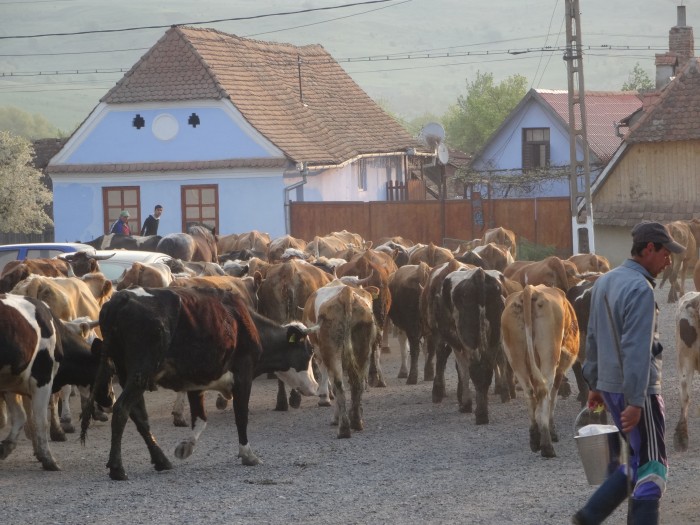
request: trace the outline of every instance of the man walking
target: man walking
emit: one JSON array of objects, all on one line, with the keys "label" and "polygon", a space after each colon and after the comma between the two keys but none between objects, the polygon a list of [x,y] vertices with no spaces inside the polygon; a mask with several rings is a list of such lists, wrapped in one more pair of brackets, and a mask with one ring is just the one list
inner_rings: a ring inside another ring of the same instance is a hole
[{"label": "man walking", "polygon": [[628,522],[635,525],[659,524],[659,501],[666,485],[667,463],[665,443],[665,418],[664,403],[661,393],[661,347],[656,330],[656,305],[653,294],[654,278],[671,263],[670,253],[682,253],[686,248],[674,241],[662,223],[642,221],[633,228],[631,258],[598,279],[593,286],[583,374],[591,389],[588,400],[589,407],[605,404],[617,427],[623,432],[629,448],[629,473],[616,457],[609,469],[610,475],[572,519],[575,525],[599,525],[630,495]]},{"label": "man walking", "polygon": [[144,222],[141,231],[141,236],[146,236],[157,235],[159,224],[159,219],[161,215],[163,210],[163,205],[157,204],[154,209],[154,213],[148,216]]}]

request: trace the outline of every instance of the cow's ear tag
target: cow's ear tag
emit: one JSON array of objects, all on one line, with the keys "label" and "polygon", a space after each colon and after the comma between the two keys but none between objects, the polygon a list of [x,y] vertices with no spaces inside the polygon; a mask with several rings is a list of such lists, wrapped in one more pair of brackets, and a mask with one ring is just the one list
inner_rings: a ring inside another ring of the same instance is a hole
[{"label": "cow's ear tag", "polygon": [[296,335],[297,334],[291,334],[288,341],[289,343],[293,344],[297,342]]}]

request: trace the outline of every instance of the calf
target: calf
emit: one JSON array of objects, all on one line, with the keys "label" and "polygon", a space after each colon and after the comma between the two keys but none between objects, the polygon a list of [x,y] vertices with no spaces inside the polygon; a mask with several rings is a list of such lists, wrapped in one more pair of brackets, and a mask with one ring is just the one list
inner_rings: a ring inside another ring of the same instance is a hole
[{"label": "calf", "polygon": [[680,300],[676,314],[676,339],[677,363],[680,380],[680,402],[681,406],[680,417],[674,433],[674,448],[679,451],[686,451],[688,447],[688,411],[690,399],[690,390],[692,386],[694,373],[700,369],[700,292],[688,292]]},{"label": "calf", "polygon": [[[332,383],[336,401],[336,405],[332,423],[338,426],[337,438],[350,438],[352,429],[359,431],[365,427],[362,418],[362,395],[368,371],[371,348],[377,336],[377,326],[372,309],[373,295],[379,292],[376,287],[360,288],[350,286],[339,280],[335,280],[329,284],[319,289],[310,296],[304,308],[303,320],[309,326],[313,326],[314,332],[310,336],[316,354],[320,361],[321,380],[319,390],[319,406],[330,406],[328,387],[329,379]],[[348,375],[352,404],[348,415],[345,390],[344,374]]]},{"label": "calf", "polygon": [[[145,391],[157,385],[177,391],[187,391],[191,414],[192,435],[176,447],[175,456],[182,459],[190,455],[207,422],[203,394],[205,390],[216,390],[233,401],[235,419],[238,432],[239,454],[244,465],[255,465],[261,462],[250,446],[247,435],[248,407],[253,378],[264,372],[284,372],[283,377],[307,396],[314,394],[317,386],[310,373],[311,351],[302,326],[281,327],[269,324],[269,332],[262,341],[263,332],[257,329],[251,312],[240,297],[227,291],[211,288],[135,288],[116,292],[100,313],[100,325],[104,337],[103,356],[97,378],[103,380],[111,360],[123,390],[113,409],[111,446],[108,464],[110,478],[123,481],[128,478],[122,464],[121,443],[126,422],[131,417],[145,442],[157,471],[172,469],[171,464],[151,434],[144,397]],[[82,430],[81,439],[84,443],[90,420],[90,406],[81,415]]]},{"label": "calf", "polygon": [[527,284],[522,292],[516,292],[508,297],[501,324],[504,348],[514,373],[527,396],[530,420],[530,447],[533,452],[540,451],[543,457],[556,457],[552,442],[558,440],[553,420],[553,415],[559,386],[565,373],[576,359],[579,347],[579,333],[575,313],[561,290],[541,285],[534,287]]}]

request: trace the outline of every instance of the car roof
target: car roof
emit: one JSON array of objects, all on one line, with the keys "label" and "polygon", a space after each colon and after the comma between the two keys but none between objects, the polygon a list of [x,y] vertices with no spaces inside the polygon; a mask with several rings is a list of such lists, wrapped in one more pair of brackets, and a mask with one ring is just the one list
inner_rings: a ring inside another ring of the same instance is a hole
[{"label": "car roof", "polygon": [[81,243],[71,243],[39,242],[37,243],[24,243],[0,245],[0,250],[6,251],[20,249],[48,249],[59,250],[67,252],[86,251],[92,252],[95,251],[94,247]]},{"label": "car roof", "polygon": [[148,263],[155,262],[163,262],[172,258],[168,255],[163,253],[146,251],[130,250],[96,250],[95,253],[98,256],[114,255],[106,260],[129,262],[144,262]]}]

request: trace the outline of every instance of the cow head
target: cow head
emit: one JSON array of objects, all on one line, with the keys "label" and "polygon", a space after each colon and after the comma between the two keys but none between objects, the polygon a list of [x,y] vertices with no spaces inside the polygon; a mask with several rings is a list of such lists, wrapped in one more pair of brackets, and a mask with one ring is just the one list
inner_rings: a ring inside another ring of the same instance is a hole
[{"label": "cow head", "polygon": [[98,261],[108,259],[114,256],[114,253],[100,256],[90,254],[85,251],[81,251],[64,255],[61,257],[69,263],[75,276],[81,277],[89,273],[100,272]]},{"label": "cow head", "polygon": [[299,322],[294,322],[286,326],[287,330],[287,354],[289,358],[290,366],[288,370],[275,372],[277,376],[291,388],[296,389],[303,395],[309,396],[316,395],[318,386],[312,371],[312,362],[313,350],[307,336],[311,331]]}]

